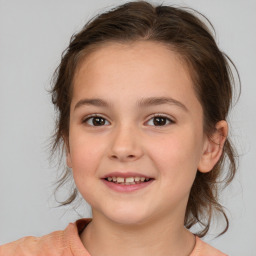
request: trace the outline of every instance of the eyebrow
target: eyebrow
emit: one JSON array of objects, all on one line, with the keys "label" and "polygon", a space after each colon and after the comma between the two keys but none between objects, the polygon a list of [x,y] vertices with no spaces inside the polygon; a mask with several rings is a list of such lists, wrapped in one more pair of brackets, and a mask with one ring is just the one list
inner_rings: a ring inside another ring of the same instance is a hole
[{"label": "eyebrow", "polygon": [[184,104],[179,101],[169,97],[151,97],[149,98],[144,98],[142,99],[137,103],[139,107],[148,107],[154,105],[160,105],[164,104],[175,105],[181,108],[186,111],[188,111],[188,109]]},{"label": "eyebrow", "polygon": [[74,110],[80,107],[85,105],[89,105],[101,107],[107,107],[110,105],[107,102],[101,99],[97,99],[98,98],[94,99],[83,99],[77,102],[74,108]]},{"label": "eyebrow", "polygon": [[[150,97],[148,98],[143,98],[137,102],[137,106],[140,107],[146,107],[165,104],[174,105],[179,107],[185,111],[188,111],[188,109],[184,104],[179,101],[169,97]],[[83,99],[77,102],[74,108],[74,110],[82,106],[89,105],[100,107],[110,107],[111,104],[110,104],[106,101],[102,99],[96,98],[92,99]]]}]

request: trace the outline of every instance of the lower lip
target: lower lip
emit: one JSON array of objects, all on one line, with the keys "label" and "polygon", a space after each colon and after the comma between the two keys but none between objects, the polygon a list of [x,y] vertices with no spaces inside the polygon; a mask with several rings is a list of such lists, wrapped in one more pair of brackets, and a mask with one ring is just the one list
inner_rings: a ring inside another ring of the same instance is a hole
[{"label": "lower lip", "polygon": [[140,184],[126,185],[122,185],[117,183],[106,181],[108,180],[102,179],[103,182],[111,189],[118,192],[131,192],[139,190],[144,188],[150,185],[154,181],[153,179],[148,181],[149,182],[138,183]]}]

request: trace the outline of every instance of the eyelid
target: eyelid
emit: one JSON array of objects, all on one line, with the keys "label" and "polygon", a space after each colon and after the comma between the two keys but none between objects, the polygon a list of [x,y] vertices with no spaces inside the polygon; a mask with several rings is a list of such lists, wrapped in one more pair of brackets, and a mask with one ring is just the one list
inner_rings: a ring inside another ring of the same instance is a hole
[{"label": "eyelid", "polygon": [[[84,117],[83,116],[82,123],[86,123],[90,118],[97,117],[103,118],[105,120],[109,123],[108,126],[110,123],[111,122],[107,120],[109,119],[103,116],[105,115],[99,114],[92,114],[88,115]],[[88,126],[97,127],[102,127],[100,126],[96,126],[90,125]],[[107,125],[103,125],[101,126],[105,126]]]},{"label": "eyelid", "polygon": [[[167,119],[169,122],[170,120],[170,124],[172,124],[176,123],[176,122],[173,117],[170,117],[169,115],[161,113],[156,113],[148,117],[146,123],[148,123],[152,118],[157,117],[163,117]],[[159,126],[154,126],[158,128],[159,128],[167,126],[168,124],[167,125]],[[152,126],[154,125],[149,125]]]}]

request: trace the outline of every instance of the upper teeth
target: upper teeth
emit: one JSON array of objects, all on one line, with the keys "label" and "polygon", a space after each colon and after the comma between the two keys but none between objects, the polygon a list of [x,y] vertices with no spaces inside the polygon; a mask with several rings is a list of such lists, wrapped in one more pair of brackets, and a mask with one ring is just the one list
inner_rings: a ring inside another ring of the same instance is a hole
[{"label": "upper teeth", "polygon": [[107,180],[110,181],[117,183],[131,184],[135,184],[140,182],[149,181],[149,178],[141,177],[126,177],[128,178],[120,177],[108,177]]}]

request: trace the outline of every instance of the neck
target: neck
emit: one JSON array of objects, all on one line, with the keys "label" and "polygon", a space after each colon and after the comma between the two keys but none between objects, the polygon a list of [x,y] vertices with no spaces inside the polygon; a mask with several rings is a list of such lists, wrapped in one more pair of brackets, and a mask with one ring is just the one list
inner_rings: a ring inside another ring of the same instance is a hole
[{"label": "neck", "polygon": [[104,256],[113,256],[117,255],[128,256],[132,255],[141,256],[149,255],[164,256],[185,256],[190,255],[195,245],[195,239],[194,235],[184,228],[182,219],[178,222],[171,219],[158,219],[156,222],[151,220],[147,223],[132,225],[124,225],[112,222],[112,221],[97,214],[94,214],[93,220],[87,227],[81,235],[81,239],[84,245],[92,256],[100,256],[104,250]]}]

